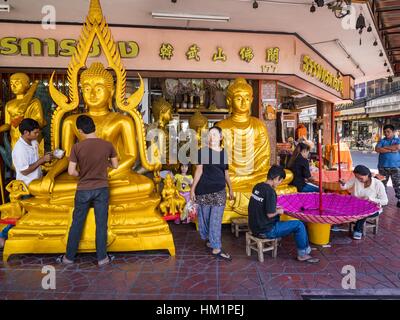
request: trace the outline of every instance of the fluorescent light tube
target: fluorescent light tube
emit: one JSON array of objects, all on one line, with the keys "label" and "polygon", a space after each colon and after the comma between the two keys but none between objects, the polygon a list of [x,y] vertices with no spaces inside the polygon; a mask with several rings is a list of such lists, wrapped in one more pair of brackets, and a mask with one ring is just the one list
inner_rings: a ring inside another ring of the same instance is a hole
[{"label": "fluorescent light tube", "polygon": [[152,17],[156,19],[164,19],[181,20],[185,20],[206,21],[227,22],[231,19],[230,18],[230,17],[225,16],[203,15],[188,14],[180,13],[164,13],[152,12]]}]

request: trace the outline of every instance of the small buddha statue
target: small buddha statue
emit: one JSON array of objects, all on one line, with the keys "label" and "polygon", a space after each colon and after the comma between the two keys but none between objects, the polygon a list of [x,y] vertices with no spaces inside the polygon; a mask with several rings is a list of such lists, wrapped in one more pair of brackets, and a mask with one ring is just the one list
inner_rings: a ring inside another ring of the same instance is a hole
[{"label": "small buddha statue", "polygon": [[[217,123],[218,126],[223,129],[224,140],[224,144],[230,158],[229,167],[229,172],[232,184],[233,191],[236,193],[235,200],[227,203],[227,208],[224,212],[231,211],[241,214],[247,213],[248,200],[253,187],[258,183],[265,181],[270,165],[270,144],[266,125],[258,118],[251,116],[251,106],[253,99],[253,88],[242,78],[237,78],[227,89],[226,102],[231,114],[228,118]],[[276,191],[279,193],[287,193],[292,191],[288,185],[293,178],[293,174],[286,169],[286,178]],[[222,222],[230,222],[231,215],[225,214]]]},{"label": "small buddha statue", "polygon": [[157,141],[152,137],[151,143],[157,143],[158,147],[162,154],[165,158],[164,162],[169,163],[168,159],[169,145],[169,133],[167,129],[167,125],[168,125],[172,118],[173,109],[171,104],[162,97],[161,97],[153,102],[152,107],[154,122],[148,126],[147,131],[148,132],[151,130],[158,129],[157,134]]},{"label": "small buddha statue", "polygon": [[196,137],[198,144],[199,148],[201,147],[202,143],[202,132],[206,132],[208,127],[208,118],[201,114],[201,113],[198,109],[189,119],[189,128],[196,131]]},{"label": "small buddha statue", "polygon": [[174,183],[174,181],[170,174],[167,174],[164,180],[164,187],[161,194],[163,199],[160,204],[160,209],[164,217],[171,215],[182,214],[186,201],[184,197],[180,194],[177,188]]},{"label": "small buddha statue", "polygon": [[22,206],[20,202],[21,197],[24,196],[29,195],[28,189],[24,182],[20,180],[13,180],[6,186],[6,190],[10,193],[10,202],[5,204],[1,205],[1,219],[14,218],[21,218],[23,214],[23,210]]},{"label": "small buddha statue", "polygon": [[[10,82],[11,90],[16,97],[12,100],[8,101],[5,106],[5,123],[0,126],[0,132],[10,131],[11,140],[11,148],[12,150],[21,135],[18,127],[21,121],[25,118],[31,118],[35,120],[39,123],[40,128],[43,128],[46,124],[41,103],[39,99],[33,97],[38,85],[38,81],[35,81],[30,87],[30,78],[24,73],[16,73],[10,76]],[[41,155],[44,151],[44,144],[42,140],[41,134],[38,139]]]}]

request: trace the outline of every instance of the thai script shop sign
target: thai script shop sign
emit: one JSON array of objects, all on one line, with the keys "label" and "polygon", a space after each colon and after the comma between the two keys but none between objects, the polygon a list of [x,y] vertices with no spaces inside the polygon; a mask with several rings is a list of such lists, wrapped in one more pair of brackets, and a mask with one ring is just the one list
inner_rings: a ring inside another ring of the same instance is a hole
[{"label": "thai script shop sign", "polygon": [[342,77],[334,75],[321,65],[314,61],[307,55],[303,55],[302,60],[301,71],[315,78],[326,85],[343,94],[344,86]]},{"label": "thai script shop sign", "polygon": [[[33,56],[45,56],[45,52],[50,57],[55,57],[59,56],[68,57],[72,56],[76,50],[77,40],[71,39],[64,39],[59,41],[50,38],[42,40],[35,38],[27,38],[19,39],[15,37],[5,37],[0,39],[0,55],[12,55]],[[139,52],[139,45],[134,41],[118,41],[117,44],[122,58],[133,58],[138,56]],[[93,42],[91,53],[90,51],[89,57],[98,57],[101,53],[101,47],[97,38]],[[45,46],[48,49],[45,51]]]}]

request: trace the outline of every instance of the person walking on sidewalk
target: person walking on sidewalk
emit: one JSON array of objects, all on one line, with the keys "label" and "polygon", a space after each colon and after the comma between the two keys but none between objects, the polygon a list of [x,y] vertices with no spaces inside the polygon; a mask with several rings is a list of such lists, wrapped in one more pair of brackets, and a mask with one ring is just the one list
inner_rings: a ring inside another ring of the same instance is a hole
[{"label": "person walking on sidewalk", "polygon": [[78,248],[80,239],[89,208],[92,204],[95,212],[96,230],[96,248],[98,263],[99,267],[109,263],[115,258],[107,253],[107,228],[109,199],[108,176],[108,167],[118,168],[118,161],[116,151],[111,143],[97,137],[95,133],[95,125],[93,119],[86,115],[80,115],[76,121],[76,126],[83,140],[73,146],[69,158],[68,173],[72,176],[78,177],[79,179],[75,196],[75,201],[72,224],[69,233],[66,254],[58,257],[57,262],[64,264],[73,264]]},{"label": "person walking on sidewalk", "polygon": [[389,178],[391,178],[396,197],[398,200],[397,205],[400,209],[400,138],[395,137],[395,129],[393,125],[387,124],[389,125],[385,125],[383,129],[385,137],[378,143],[375,149],[376,152],[379,153],[379,160],[378,164],[379,174],[386,178],[382,181],[386,188]]}]

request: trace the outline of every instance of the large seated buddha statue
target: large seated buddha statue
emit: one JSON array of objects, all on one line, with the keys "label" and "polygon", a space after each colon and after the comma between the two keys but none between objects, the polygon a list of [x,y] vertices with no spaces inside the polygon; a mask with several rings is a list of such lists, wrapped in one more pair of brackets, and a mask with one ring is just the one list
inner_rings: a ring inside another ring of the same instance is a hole
[{"label": "large seated buddha statue", "polygon": [[[227,151],[230,160],[229,165],[229,173],[235,195],[235,200],[229,201],[228,199],[223,219],[223,223],[229,223],[232,218],[244,215],[247,215],[247,208],[252,189],[256,184],[265,181],[270,165],[270,144],[266,125],[258,118],[251,116],[251,106],[253,99],[253,88],[242,78],[238,78],[228,87],[227,92],[226,101],[231,114],[228,118],[217,123],[217,125],[223,129],[224,141],[224,145]],[[296,188],[289,186],[289,184],[293,178],[293,174],[288,170],[286,170],[286,178],[276,191],[279,194],[296,192]]]},{"label": "large seated buddha statue", "polygon": [[[105,20],[98,0],[91,0],[89,13],[75,53],[68,68],[69,99],[53,86],[52,75],[49,88],[52,98],[58,106],[52,118],[52,149],[62,148],[66,153],[66,157],[56,161],[43,179],[33,181],[28,187],[32,198],[20,201],[25,214],[10,231],[2,259],[7,259],[10,254],[21,253],[52,253],[65,252],[69,227],[71,223],[77,179],[67,174],[68,158],[72,147],[80,138],[75,122],[79,114],[75,111],[79,104],[78,71],[85,66],[88,53],[95,37],[98,37],[111,68],[116,74],[116,87],[112,74],[100,63],[95,62],[81,74],[79,83],[87,113],[94,120],[98,137],[111,142],[116,150],[120,164],[118,168],[109,170],[109,183],[110,195],[107,251],[128,251],[162,249],[168,249],[171,255],[175,254],[174,242],[167,223],[161,217],[159,211],[160,195],[155,192],[154,181],[131,170],[139,156],[141,163],[148,171],[158,172],[161,168],[161,162],[147,159],[144,123],[140,114],[136,109],[144,93],[144,86],[141,78],[140,88],[128,98],[125,97],[126,73]],[[79,247],[79,251],[95,251],[95,225],[93,208],[90,208]]]}]

